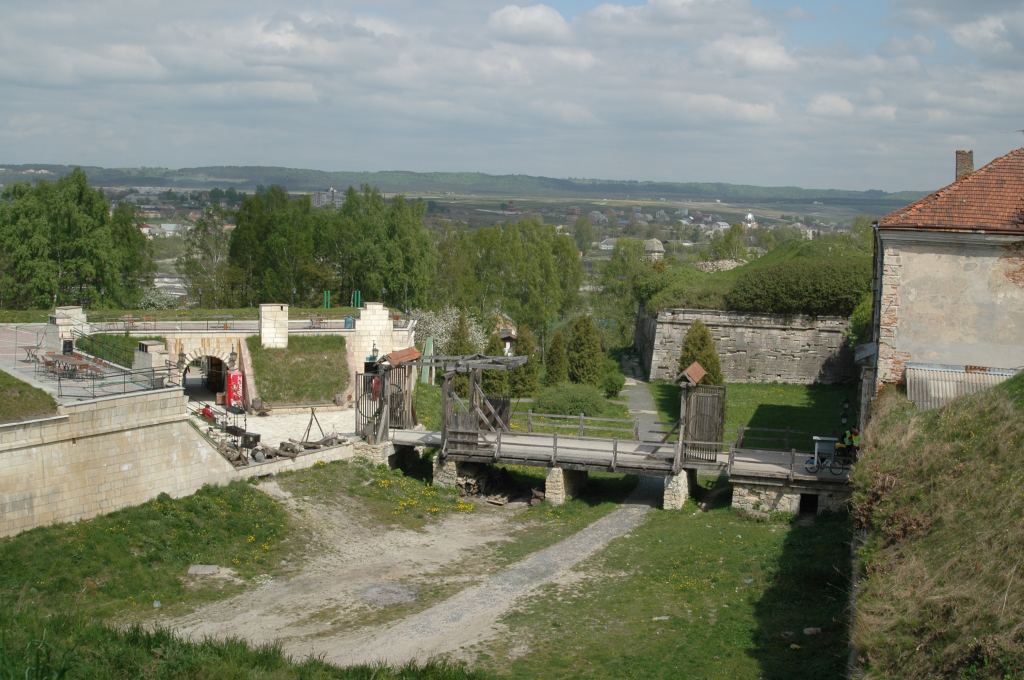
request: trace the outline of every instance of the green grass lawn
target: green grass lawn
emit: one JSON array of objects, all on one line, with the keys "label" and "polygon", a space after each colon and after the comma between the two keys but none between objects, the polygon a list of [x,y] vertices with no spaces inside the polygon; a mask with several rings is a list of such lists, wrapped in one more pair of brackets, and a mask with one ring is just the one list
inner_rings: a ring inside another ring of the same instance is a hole
[{"label": "green grass lawn", "polygon": [[442,426],[441,403],[441,388],[437,385],[417,383],[413,393],[414,407],[417,421],[429,431],[440,431]]},{"label": "green grass lawn", "polygon": [[[847,517],[824,517],[809,525],[753,521],[738,516],[727,508],[696,514],[691,503],[681,512],[653,512],[642,526],[581,565],[593,577],[569,586],[550,586],[505,618],[510,632],[478,648],[478,667],[507,678],[565,677],[584,678],[722,678],[727,680],[843,677],[848,653],[846,611],[848,591],[850,526]],[[803,628],[821,628],[820,635],[804,636]]]},{"label": "green grass lawn", "polygon": [[344,392],[349,383],[345,338],[338,336],[291,336],[287,347],[282,349],[262,348],[259,337],[253,336],[246,339],[252,362],[260,397],[273,405],[292,404],[317,404],[331,402],[336,394]]},{"label": "green grass lawn", "polygon": [[[815,385],[730,383],[726,387],[725,437],[727,441],[735,441],[741,427],[750,429],[747,440],[750,445],[768,448],[783,448],[783,435],[756,432],[758,428],[779,429],[789,428],[804,435],[790,439],[790,446],[802,450],[812,449],[811,434],[823,435],[840,434],[845,427],[854,425],[857,419],[853,410],[857,401],[855,385]],[[667,422],[676,422],[679,411],[679,388],[668,381],[656,381],[648,384],[661,419]],[[843,401],[850,402],[849,425],[842,425]]]},{"label": "green grass lawn", "polygon": [[46,392],[28,384],[1,370],[0,371],[0,423],[13,422],[56,415],[57,411],[57,405],[53,398]]}]

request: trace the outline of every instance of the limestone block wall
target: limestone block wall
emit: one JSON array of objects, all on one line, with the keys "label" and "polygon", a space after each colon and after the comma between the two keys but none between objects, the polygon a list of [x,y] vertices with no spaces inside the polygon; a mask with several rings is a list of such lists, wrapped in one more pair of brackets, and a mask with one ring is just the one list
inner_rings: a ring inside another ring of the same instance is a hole
[{"label": "limestone block wall", "polygon": [[733,483],[732,498],[732,507],[741,512],[757,516],[762,516],[774,512],[781,512],[795,515],[799,513],[801,494],[812,494],[818,497],[817,513],[847,511],[851,495],[849,487],[843,486],[827,489],[798,488],[789,486],[751,484],[751,483]]},{"label": "limestone block wall", "polygon": [[800,493],[786,487],[751,484],[733,484],[732,499],[732,507],[739,511],[754,515],[766,515],[772,512],[782,512],[796,515],[799,511],[800,501]]},{"label": "limestone block wall", "polygon": [[8,536],[30,528],[57,522],[79,520],[149,500],[163,491],[175,497],[190,494],[206,483],[222,483],[234,477],[234,468],[199,436],[186,421],[185,397],[179,387],[118,396],[61,406],[57,417],[0,426],[0,535]]},{"label": "limestone block wall", "polygon": [[683,470],[679,474],[673,475],[669,475],[664,478],[663,509],[681,509],[691,494],[691,490],[696,486],[696,472],[693,470]]},{"label": "limestone block wall", "polygon": [[708,326],[720,356],[726,380],[730,382],[836,383],[854,379],[856,375],[852,354],[845,340],[848,320],[840,317],[821,317],[765,315],[708,310],[671,309],[663,311],[654,318],[642,314],[637,324],[635,343],[650,379],[674,379],[678,368],[678,360],[686,332],[695,320],[700,320]]},{"label": "limestone block wall", "polygon": [[363,363],[376,345],[378,356],[389,353],[395,350],[414,346],[414,326],[410,325],[406,328],[394,328],[394,324],[387,309],[382,302],[366,302],[356,323],[355,332],[346,336],[348,358],[350,375],[363,371]]},{"label": "limestone block wall", "polygon": [[906,362],[980,366],[992,368],[1018,368],[1024,364],[1024,239],[990,234],[960,234],[879,229],[882,258],[878,276],[878,353],[876,386],[903,382]]},{"label": "limestone block wall", "polygon": [[261,304],[259,315],[259,331],[262,347],[267,348],[286,348],[288,344],[288,304]]}]

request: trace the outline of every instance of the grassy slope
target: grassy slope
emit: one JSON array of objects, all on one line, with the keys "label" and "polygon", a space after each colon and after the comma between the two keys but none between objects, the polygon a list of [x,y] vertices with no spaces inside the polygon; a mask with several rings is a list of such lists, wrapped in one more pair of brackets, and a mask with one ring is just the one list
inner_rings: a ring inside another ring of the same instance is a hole
[{"label": "grassy slope", "polygon": [[138,347],[139,341],[150,340],[155,340],[166,344],[166,340],[161,336],[131,336],[123,334],[103,333],[98,333],[77,340],[76,348],[85,352],[127,368],[131,368],[134,360],[134,352]]},{"label": "grassy slope", "polygon": [[261,398],[273,404],[311,404],[331,402],[336,394],[345,391],[349,380],[346,355],[345,338],[338,336],[293,336],[289,338],[289,346],[284,349],[266,349],[261,346],[259,337],[254,336],[246,339],[251,357],[257,385]]},{"label": "grassy slope", "polygon": [[[481,667],[507,678],[562,677],[605,678],[723,678],[734,680],[769,678],[842,678],[846,657],[846,602],[849,577],[849,522],[842,516],[823,518],[808,526],[750,521],[724,508],[694,515],[692,503],[682,512],[653,512],[642,526],[583,564],[584,571],[593,570],[593,578],[564,587],[550,586],[505,619],[513,632],[480,648]],[[823,633],[812,638],[802,634],[804,627],[820,627]]]},{"label": "grassy slope", "polygon": [[857,245],[852,238],[839,237],[810,241],[792,241],[770,251],[763,256],[734,269],[721,272],[705,273],[688,266],[672,267],[664,276],[664,285],[645,302],[646,311],[655,313],[663,309],[680,307],[707,309],[727,309],[725,298],[745,273],[802,260],[811,261],[854,260],[864,263],[870,262],[871,256]]},{"label": "grassy slope", "polygon": [[[244,579],[276,570],[283,555],[293,556],[304,535],[294,532],[286,512],[276,502],[242,482],[223,487],[207,488],[180,500],[163,496],[146,504],[82,522],[43,527],[0,541],[0,678],[30,677],[37,678],[250,678],[269,679],[302,678],[418,678],[459,679],[479,676],[446,664],[411,665],[400,669],[364,666],[343,669],[313,660],[295,664],[274,646],[254,648],[238,641],[193,643],[179,640],[162,631],[107,627],[102,623],[129,620],[150,612],[156,599],[165,607],[185,607],[233,593],[238,587],[186,586],[181,579],[191,563],[208,563],[231,567]],[[283,479],[306,494],[316,495],[320,486],[338,483],[323,467]],[[393,491],[390,485],[370,485],[360,493],[363,501],[390,502]],[[390,482],[394,473],[380,474]]]},{"label": "grassy slope", "polygon": [[870,678],[1024,678],[1024,515],[1024,469],[1020,456],[1024,450],[1024,375],[1019,375],[1002,386],[955,402],[937,411],[920,412],[896,391],[881,394],[865,438],[861,461],[853,473],[855,518],[867,531],[867,541],[861,552],[863,572],[853,635]]},{"label": "grassy slope", "polygon": [[18,379],[0,369],[0,423],[12,422],[55,415],[57,411],[57,405],[49,394]]}]

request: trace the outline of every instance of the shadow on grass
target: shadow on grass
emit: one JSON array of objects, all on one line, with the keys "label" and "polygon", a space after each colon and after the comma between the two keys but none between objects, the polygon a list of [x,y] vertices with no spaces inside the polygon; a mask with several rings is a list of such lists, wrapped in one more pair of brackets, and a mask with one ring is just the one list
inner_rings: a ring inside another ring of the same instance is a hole
[{"label": "shadow on grass", "polygon": [[849,647],[848,608],[851,568],[851,524],[847,514],[825,514],[817,517],[813,522],[795,521],[789,528],[773,579],[762,597],[753,607],[757,628],[754,637],[754,646],[749,653],[760,663],[761,677],[767,680],[790,678],[845,678]]}]

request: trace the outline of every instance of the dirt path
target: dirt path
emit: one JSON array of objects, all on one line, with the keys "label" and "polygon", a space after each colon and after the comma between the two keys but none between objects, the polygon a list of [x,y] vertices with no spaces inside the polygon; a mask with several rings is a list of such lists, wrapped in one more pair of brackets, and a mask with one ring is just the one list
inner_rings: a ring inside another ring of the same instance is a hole
[{"label": "dirt path", "polygon": [[[280,640],[286,652],[299,658],[314,654],[341,665],[381,660],[397,663],[451,653],[488,638],[500,631],[498,620],[518,601],[543,585],[569,578],[569,569],[639,525],[660,494],[659,479],[643,482],[623,506],[574,535],[474,584],[478,579],[444,567],[455,565],[488,543],[509,539],[508,511],[453,516],[423,532],[370,530],[345,525],[345,511],[321,509],[314,522],[332,521],[323,554],[313,559],[296,577],[270,581],[242,595],[203,608],[180,619],[160,622],[195,638],[239,636],[256,643]],[[459,579],[467,588],[429,608],[388,624],[358,628],[337,625],[331,621],[347,612],[371,611],[382,606],[415,601],[417,593],[408,581],[429,572],[443,573],[439,580]]]}]

